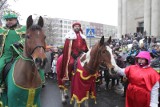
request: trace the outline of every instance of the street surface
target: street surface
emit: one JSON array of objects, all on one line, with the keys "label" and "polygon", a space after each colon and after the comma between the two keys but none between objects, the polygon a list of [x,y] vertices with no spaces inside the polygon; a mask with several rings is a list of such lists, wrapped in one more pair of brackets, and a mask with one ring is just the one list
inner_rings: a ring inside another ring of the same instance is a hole
[{"label": "street surface", "polygon": [[[90,105],[90,107],[124,107],[124,101],[125,103],[124,97],[122,97],[123,90],[119,88],[110,90],[105,90],[102,84],[101,91],[102,92],[98,92],[97,95],[97,104],[94,104],[94,101],[92,100],[89,101]],[[66,105],[63,105],[61,102],[60,93],[59,89],[55,80],[51,79],[47,79],[46,82],[46,86],[42,89],[41,98],[41,104],[42,106],[40,107],[72,107],[74,106],[69,103],[69,99]],[[119,87],[121,87],[120,85]],[[84,107],[83,105],[82,107]]]}]

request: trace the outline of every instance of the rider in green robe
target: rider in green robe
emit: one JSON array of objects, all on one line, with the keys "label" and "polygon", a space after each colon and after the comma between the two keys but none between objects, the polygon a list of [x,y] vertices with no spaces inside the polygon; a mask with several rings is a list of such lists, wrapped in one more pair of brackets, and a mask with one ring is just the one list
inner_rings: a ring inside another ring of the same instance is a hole
[{"label": "rider in green robe", "polygon": [[[20,48],[15,48],[16,45],[12,45],[16,43],[23,45],[22,46],[23,48],[24,44],[24,37],[26,29],[24,26],[19,25],[17,18],[18,17],[14,14],[8,13],[10,14],[5,15],[4,18],[6,21],[6,26],[1,28],[0,27],[0,87],[1,85],[0,89],[4,88],[4,84],[1,82],[2,80],[2,71],[6,63],[8,63],[15,54],[18,54],[16,59],[13,65],[7,75],[4,82],[7,87],[7,91],[6,88],[0,95],[0,107],[40,107],[40,92],[42,87],[41,86],[36,88],[24,88],[16,84],[13,77],[14,69],[13,71],[16,62],[21,56],[23,49],[22,51],[20,46]],[[39,70],[39,72],[41,79],[43,85],[44,83],[44,72],[43,70]]]},{"label": "rider in green robe", "polygon": [[23,38],[24,38],[25,33],[26,31],[26,27],[19,24],[17,17],[17,15],[16,14],[12,12],[9,12],[2,17],[4,18],[6,22],[6,26],[2,27],[0,27],[0,89],[2,86],[2,71],[6,63],[8,63],[11,59],[13,55],[13,51],[11,47],[11,44],[13,44],[17,42]]}]

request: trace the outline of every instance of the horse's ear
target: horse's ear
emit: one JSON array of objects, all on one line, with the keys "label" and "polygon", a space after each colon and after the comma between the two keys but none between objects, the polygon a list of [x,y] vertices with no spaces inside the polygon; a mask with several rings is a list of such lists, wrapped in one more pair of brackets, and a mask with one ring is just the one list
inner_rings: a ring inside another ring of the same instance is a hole
[{"label": "horse's ear", "polygon": [[100,41],[100,45],[101,47],[104,43],[104,36],[102,36]]},{"label": "horse's ear", "polygon": [[27,24],[26,22],[27,29],[32,26],[33,22],[32,15],[30,15],[27,19]]},{"label": "horse's ear", "polygon": [[38,25],[42,27],[43,27],[44,23],[43,19],[40,15],[38,22]]},{"label": "horse's ear", "polygon": [[107,41],[106,43],[105,41],[105,45],[110,45],[112,40],[111,39],[111,35]]}]

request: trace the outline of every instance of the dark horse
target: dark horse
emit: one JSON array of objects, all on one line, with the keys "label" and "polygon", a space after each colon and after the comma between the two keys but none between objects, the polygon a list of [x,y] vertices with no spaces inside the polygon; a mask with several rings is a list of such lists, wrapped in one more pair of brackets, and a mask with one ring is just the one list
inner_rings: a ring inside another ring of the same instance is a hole
[{"label": "dark horse", "polygon": [[[105,44],[104,39],[104,37],[102,37],[100,41],[93,46],[88,52],[84,54],[78,59],[77,64],[77,68],[75,73],[73,70],[72,74],[71,85],[71,102],[74,101],[75,101],[75,103],[74,107],[78,107],[82,103],[85,101],[85,107],[89,107],[88,100],[90,97],[94,99],[96,98],[95,87],[96,74],[98,70],[99,66],[101,63],[105,63],[105,64],[110,70],[113,66],[112,65],[112,61],[114,61],[111,48],[108,48],[110,47],[106,45],[109,44],[111,40],[111,37]],[[57,73],[58,79],[62,79],[59,76],[59,74],[61,71],[60,67],[62,59],[60,56],[57,62]],[[60,89],[62,93],[62,101],[65,101],[65,92],[66,88],[65,87],[64,84],[59,84],[61,87]],[[62,85],[64,86],[64,88],[62,88]]]},{"label": "dark horse", "polygon": [[13,64],[5,80],[6,87],[7,87],[2,94],[2,101],[3,105],[2,107],[40,107],[40,99],[39,97],[41,88],[44,81],[44,74],[43,69],[45,65],[46,61],[45,49],[46,45],[45,40],[46,37],[44,33],[42,28],[44,23],[42,18],[41,15],[38,21],[38,24],[33,24],[33,21],[32,16],[29,16],[27,20],[27,28],[25,38],[25,42],[23,50],[23,53],[18,57],[17,58]]}]

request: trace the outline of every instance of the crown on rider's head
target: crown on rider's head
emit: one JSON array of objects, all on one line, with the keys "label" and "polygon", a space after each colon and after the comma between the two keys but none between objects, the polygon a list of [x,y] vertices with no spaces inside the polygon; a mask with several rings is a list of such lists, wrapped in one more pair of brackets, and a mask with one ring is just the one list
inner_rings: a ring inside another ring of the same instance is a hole
[{"label": "crown on rider's head", "polygon": [[14,11],[5,11],[3,17],[3,19],[7,19],[16,18],[17,20],[17,16],[18,17],[16,12]]}]

